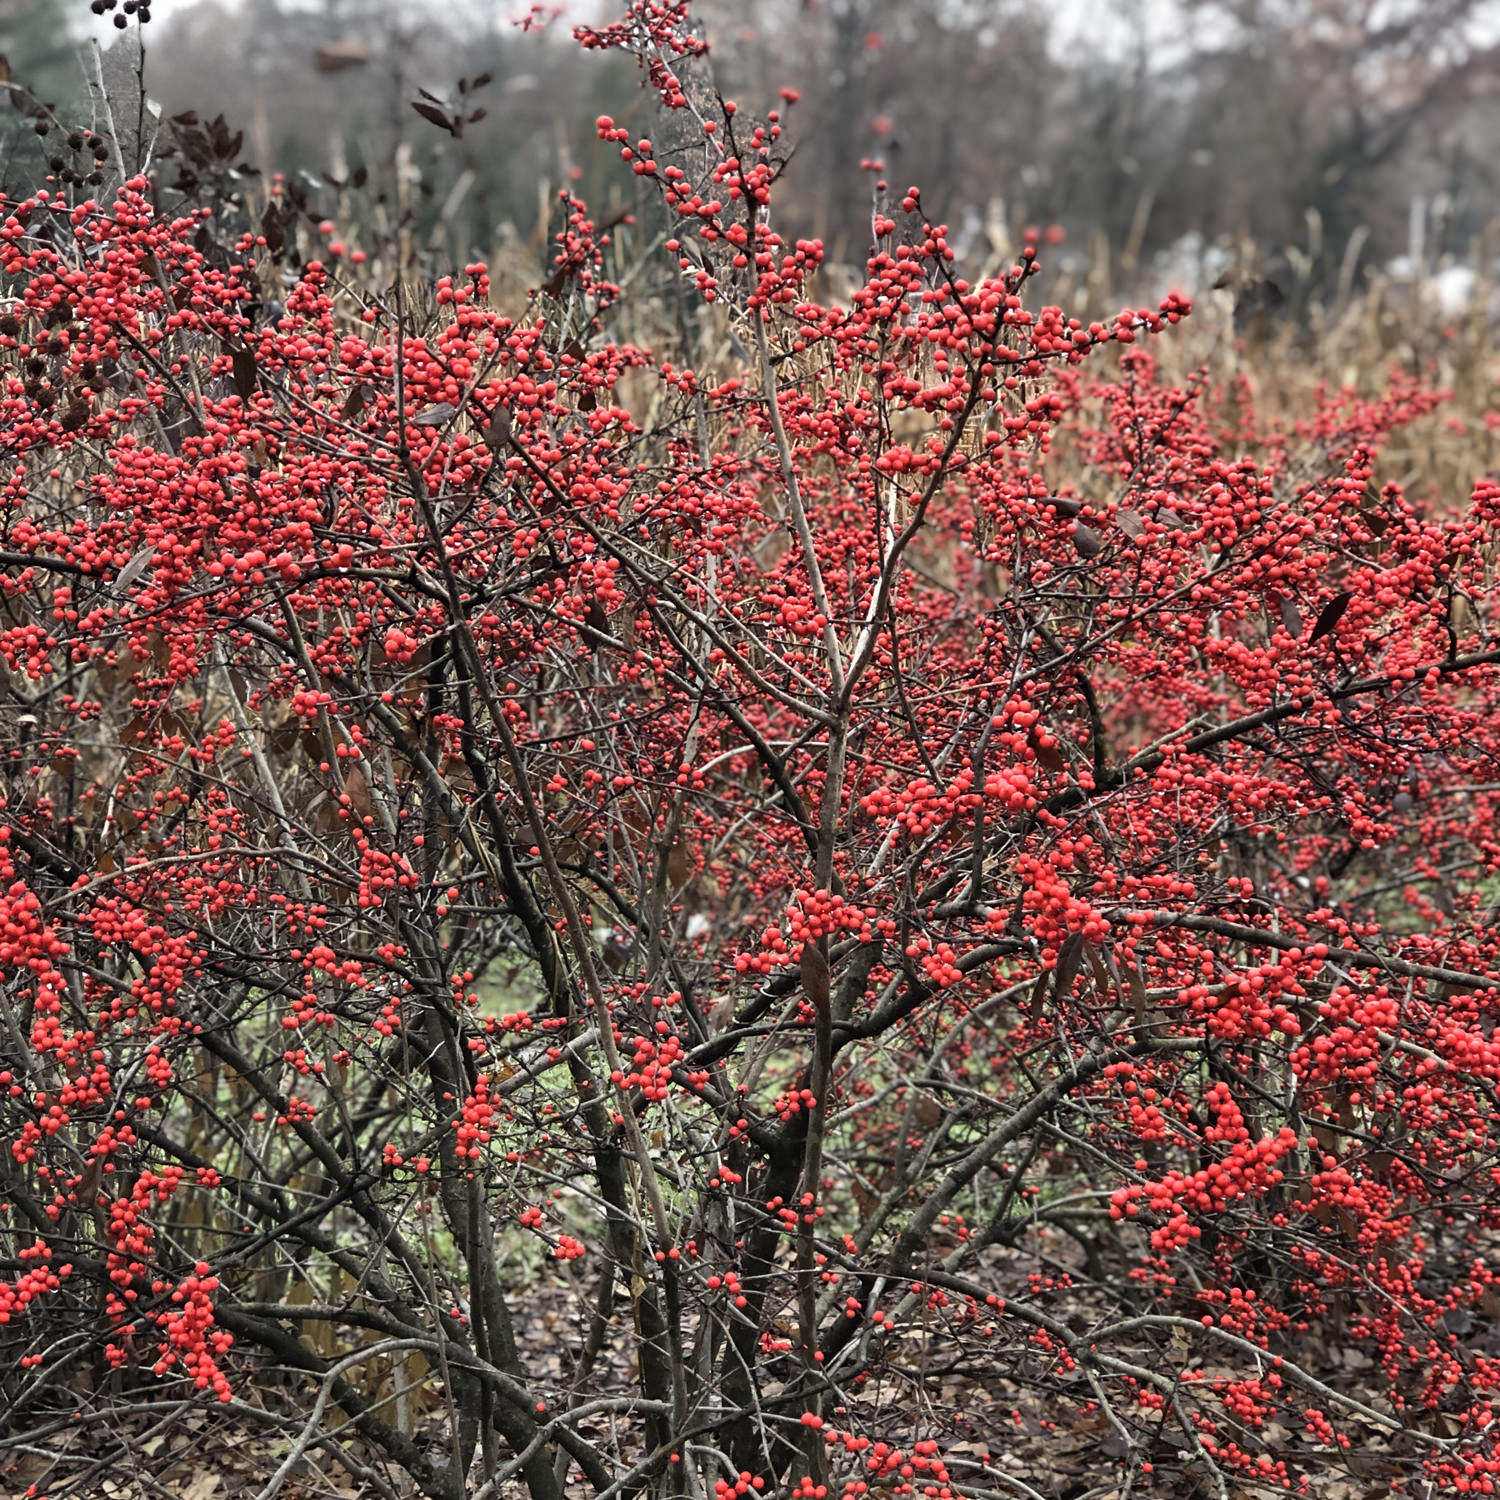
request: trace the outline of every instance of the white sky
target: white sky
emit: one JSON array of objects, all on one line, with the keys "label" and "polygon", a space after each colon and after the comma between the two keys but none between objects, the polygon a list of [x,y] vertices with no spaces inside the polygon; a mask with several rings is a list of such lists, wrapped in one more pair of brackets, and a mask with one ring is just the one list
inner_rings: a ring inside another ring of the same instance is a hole
[{"label": "white sky", "polygon": [[[1144,9],[1153,48],[1164,46],[1180,33],[1178,0],[1052,0],[1051,6],[1055,43],[1064,48],[1083,42],[1107,47],[1113,31],[1125,42],[1132,34],[1129,21],[1139,7]],[[199,0],[151,0],[152,21],[145,40],[149,49],[151,28],[169,23],[174,15],[192,8]],[[83,36],[93,35],[105,46],[118,34],[111,15],[97,17],[85,12],[80,23]],[[402,8],[405,16],[453,15],[453,0],[407,0]],[[565,9],[581,16],[609,8],[595,0],[562,0]],[[503,15],[522,14],[527,8],[527,0],[489,0]],[[238,9],[238,0],[216,0],[224,9]],[[318,8],[314,0],[306,8]]]},{"label": "white sky", "polygon": [[[1137,27],[1143,23],[1154,67],[1169,70],[1173,53],[1227,25],[1224,13],[1210,4],[1193,6],[1194,15],[1189,19],[1185,0],[1049,0],[1053,50],[1061,53],[1080,49],[1098,54],[1127,56],[1134,49]],[[530,0],[403,0],[402,13],[409,18],[425,14],[449,16],[467,3],[505,19],[526,12]],[[1470,43],[1489,47],[1500,40],[1500,0],[1479,0],[1467,30]],[[1421,10],[1429,0],[1378,0],[1369,16],[1370,25],[1379,25],[1398,16]],[[614,9],[610,0],[559,0],[566,15],[559,26],[566,25],[567,13],[591,19]],[[169,26],[173,15],[191,8],[199,0],[151,0],[152,26]],[[104,46],[118,34],[111,17],[82,13],[83,35],[96,35]],[[1271,0],[1270,11],[1295,8],[1300,0]],[[236,9],[240,0],[216,0],[224,9]],[[308,9],[319,9],[317,0],[305,0]],[[1002,0],[1002,8],[1008,9],[1016,0]]]}]

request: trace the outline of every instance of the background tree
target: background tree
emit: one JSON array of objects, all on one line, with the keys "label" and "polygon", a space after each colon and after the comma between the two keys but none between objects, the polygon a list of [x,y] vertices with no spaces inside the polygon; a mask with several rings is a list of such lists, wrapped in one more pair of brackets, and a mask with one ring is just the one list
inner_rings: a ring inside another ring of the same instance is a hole
[{"label": "background tree", "polygon": [[[1061,224],[1072,237],[1069,256],[1093,264],[1092,296],[1158,279],[1153,260],[1190,237],[1234,254],[1246,238],[1280,263],[1279,279],[1325,301],[1361,269],[1410,250],[1413,201],[1425,205],[1424,255],[1477,260],[1496,202],[1488,164],[1493,155],[1494,0],[1375,7],[1360,0],[1230,5],[1195,3],[1099,10],[872,0],[758,0],[703,10],[721,87],[768,109],[784,86],[802,91],[792,123],[802,161],[780,200],[792,232],[824,238],[832,260],[859,267],[870,236],[869,160],[924,184],[932,208],[965,250],[1006,262],[1026,224]],[[573,182],[602,206],[618,188],[567,106],[581,97],[650,133],[650,107],[624,73],[568,49],[563,27],[527,35],[485,11],[461,7],[430,15],[362,0],[312,10],[256,0],[231,10],[204,3],[156,24],[154,81],[169,116],[189,110],[243,130],[251,163],[326,184],[319,215],[340,212],[339,183],[364,166],[392,192],[399,177],[419,199],[421,235],[457,236],[450,258],[520,244],[535,261],[539,192]],[[416,88],[455,104],[459,78],[491,77],[473,104],[489,112],[454,139],[410,110]]]}]

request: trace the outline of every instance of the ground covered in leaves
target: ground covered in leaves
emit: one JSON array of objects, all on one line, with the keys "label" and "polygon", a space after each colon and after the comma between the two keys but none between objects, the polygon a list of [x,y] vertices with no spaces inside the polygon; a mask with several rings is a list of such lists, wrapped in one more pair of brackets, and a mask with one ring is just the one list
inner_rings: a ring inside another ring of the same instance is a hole
[{"label": "ground covered in leaves", "polygon": [[[1175,1435],[1140,1419],[1124,1430],[1090,1400],[1085,1375],[1034,1349],[997,1350],[971,1325],[925,1309],[889,1342],[887,1360],[829,1420],[834,1431],[890,1433],[904,1428],[911,1444],[936,1442],[960,1496],[1039,1496],[1049,1500],[1127,1500],[1121,1476],[1129,1442],[1149,1454],[1150,1495],[1172,1500],[1209,1496],[1201,1466]],[[142,1387],[134,1401],[112,1400],[108,1417],[94,1414],[97,1393],[79,1387],[80,1407],[39,1417],[0,1473],[0,1496],[36,1500],[256,1500],[279,1473],[306,1418],[288,1403],[278,1371],[270,1367],[229,1406],[185,1399],[179,1382]],[[1236,1372],[1204,1360],[1183,1339],[1171,1351],[1181,1364],[1180,1380],[1243,1447],[1285,1462],[1292,1472],[1312,1476],[1295,1492],[1328,1500],[1370,1500],[1405,1491],[1420,1472],[1418,1457],[1377,1424],[1350,1417],[1344,1426],[1359,1437],[1343,1448],[1274,1422],[1250,1431],[1212,1393],[1215,1382],[1231,1380]],[[518,1334],[538,1355],[536,1384],[556,1402],[629,1392],[639,1377],[631,1367],[597,1364],[582,1387],[574,1377],[587,1330],[575,1318],[582,1301],[571,1267],[552,1263],[539,1280],[513,1297]],[[309,1450],[281,1480],[277,1500],[347,1500],[412,1495],[411,1484],[348,1428],[338,1436],[347,1467],[326,1448]],[[987,1258],[996,1285],[1036,1300],[1077,1328],[1095,1316],[1088,1293],[1051,1273],[1082,1257],[1075,1245],[1043,1229],[1044,1253],[994,1250]],[[1365,1351],[1310,1333],[1296,1345],[1299,1367],[1378,1413],[1391,1410],[1376,1364]],[[393,1395],[386,1413],[423,1439],[436,1458],[445,1451],[446,1411],[430,1382],[397,1412]],[[1478,1315],[1451,1313],[1448,1327],[1471,1356],[1500,1357],[1500,1298],[1492,1296]],[[615,1416],[579,1423],[586,1436],[599,1441],[631,1440],[630,1419]],[[1289,1491],[1227,1477],[1234,1500],[1273,1500]],[[850,1478],[859,1461],[836,1452],[835,1477]],[[624,1297],[617,1299],[614,1322],[628,1324],[633,1312]],[[518,1483],[500,1492],[523,1495]]]}]

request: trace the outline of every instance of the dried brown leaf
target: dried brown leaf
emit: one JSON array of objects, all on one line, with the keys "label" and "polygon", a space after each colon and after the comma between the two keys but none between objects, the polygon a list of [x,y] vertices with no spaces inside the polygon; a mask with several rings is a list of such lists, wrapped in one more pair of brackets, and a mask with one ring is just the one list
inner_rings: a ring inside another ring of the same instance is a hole
[{"label": "dried brown leaf", "polygon": [[817,1008],[824,1009],[828,1006],[830,995],[830,973],[827,958],[816,944],[804,943],[801,954],[799,965],[804,992]]},{"label": "dried brown leaf", "polygon": [[1309,644],[1334,630],[1351,602],[1352,595],[1346,591],[1334,596],[1321,610],[1309,639]]}]

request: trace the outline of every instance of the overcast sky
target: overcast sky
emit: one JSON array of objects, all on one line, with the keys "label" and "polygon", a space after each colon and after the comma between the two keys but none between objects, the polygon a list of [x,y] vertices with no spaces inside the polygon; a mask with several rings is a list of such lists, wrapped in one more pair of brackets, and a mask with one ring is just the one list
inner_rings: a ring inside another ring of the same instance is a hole
[{"label": "overcast sky", "polygon": [[[1108,51],[1115,36],[1123,44],[1133,39],[1133,18],[1138,11],[1145,17],[1153,49],[1166,48],[1182,31],[1181,11],[1177,0],[1050,0],[1054,42],[1059,48],[1070,48],[1081,44]],[[151,29],[160,24],[169,24],[173,15],[192,7],[200,0],[151,0],[152,20],[146,39],[149,49]],[[454,0],[406,0],[401,9],[407,15],[453,16]],[[106,47],[118,35],[111,16],[96,17],[85,11],[81,22]],[[600,0],[564,0],[565,9],[584,19],[609,8]],[[491,0],[498,15],[523,14],[527,8],[526,0]],[[215,0],[227,9],[235,9],[240,0]],[[320,9],[314,0],[306,8]]]},{"label": "overcast sky", "polygon": [[[1104,56],[1133,54],[1139,26],[1144,25],[1152,59],[1158,71],[1171,68],[1174,53],[1211,40],[1214,27],[1227,27],[1227,17],[1211,3],[1190,4],[1188,0],[1048,0],[1052,49],[1059,53],[1078,51]],[[406,18],[428,14],[452,18],[456,10],[472,9],[476,15],[504,21],[529,9],[529,0],[402,0],[401,9]],[[1500,0],[1479,0],[1467,32],[1471,43],[1485,47],[1500,42]],[[1377,0],[1370,14],[1370,25],[1381,26],[1403,14],[1420,13],[1431,0]],[[557,0],[567,17],[596,20],[613,8],[608,0]],[[153,20],[145,38],[149,49],[151,28],[171,24],[171,18],[201,0],[151,0]],[[106,47],[118,34],[109,15],[96,18],[79,5],[80,23]],[[1031,0],[995,0],[998,12],[1030,5]],[[1300,0],[1272,0],[1271,9],[1293,9]],[[242,0],[212,0],[227,9],[235,9]],[[322,9],[319,0],[306,0],[308,10]],[[280,0],[288,9],[299,0]]]}]

